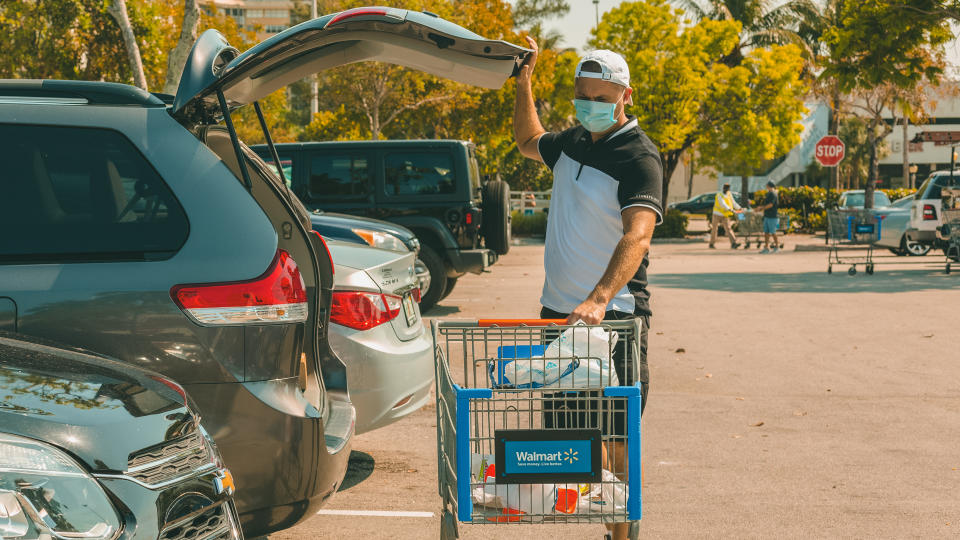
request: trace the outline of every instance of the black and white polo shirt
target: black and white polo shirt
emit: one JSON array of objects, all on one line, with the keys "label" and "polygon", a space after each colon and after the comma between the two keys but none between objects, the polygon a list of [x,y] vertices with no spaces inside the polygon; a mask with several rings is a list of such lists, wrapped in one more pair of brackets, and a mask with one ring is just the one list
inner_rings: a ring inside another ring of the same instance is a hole
[{"label": "black and white polo shirt", "polygon": [[[580,125],[558,133],[547,132],[538,139],[538,147],[542,160],[552,169],[554,176],[553,190],[550,203],[544,260],[546,276],[541,299],[542,305],[557,312],[569,313],[585,300],[602,277],[618,243],[623,235],[622,210],[636,206],[648,207],[657,213],[657,224],[662,223],[662,166],[656,146],[639,127],[636,119],[632,118],[622,128],[594,143],[590,133]],[[649,262],[645,256],[637,272],[625,288],[614,297],[606,309],[642,315],[651,315],[646,273]]]}]

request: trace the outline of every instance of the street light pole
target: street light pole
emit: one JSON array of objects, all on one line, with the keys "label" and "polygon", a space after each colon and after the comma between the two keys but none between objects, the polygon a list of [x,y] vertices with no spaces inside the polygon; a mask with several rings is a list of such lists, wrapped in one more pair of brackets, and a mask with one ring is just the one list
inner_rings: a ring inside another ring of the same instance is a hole
[{"label": "street light pole", "polygon": [[[319,108],[318,99],[318,89],[317,74],[310,74],[310,117],[309,121],[312,122],[314,117],[318,112]],[[316,19],[318,15],[317,10],[317,0],[312,0],[311,3],[311,15],[310,13],[311,20]]]},{"label": "street light pole", "polygon": [[593,0],[593,3],[595,7],[595,16],[596,26],[599,26],[599,0]]}]

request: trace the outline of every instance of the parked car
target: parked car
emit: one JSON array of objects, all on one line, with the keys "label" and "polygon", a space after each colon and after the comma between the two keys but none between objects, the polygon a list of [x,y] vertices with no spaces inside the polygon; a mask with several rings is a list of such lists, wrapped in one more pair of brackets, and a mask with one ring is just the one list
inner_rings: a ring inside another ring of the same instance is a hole
[{"label": "parked car", "polygon": [[[719,191],[712,191],[695,196],[686,201],[672,203],[668,205],[668,208],[677,210],[693,214],[704,214],[709,218],[712,214],[716,195]],[[735,200],[740,201],[740,192],[732,192]]]},{"label": "parked car", "polygon": [[932,172],[918,189],[910,211],[910,221],[907,233],[910,240],[926,246],[945,249],[945,242],[937,238],[937,230],[942,224],[942,190],[949,187],[960,188],[960,169],[954,169],[952,176],[950,170]]},{"label": "parked car", "polygon": [[0,321],[21,331],[81,346],[178,379],[195,398],[205,424],[242,489],[235,500],[245,534],[254,537],[294,525],[335,493],[345,473],[355,416],[347,395],[346,369],[330,348],[327,334],[334,268],[320,235],[312,231],[308,212],[275,174],[238,138],[228,111],[256,101],[310,73],[364,59],[402,64],[469,84],[499,88],[529,51],[504,42],[488,40],[430,14],[391,8],[359,8],[310,20],[280,33],[241,54],[213,29],[200,36],[188,57],[176,96],[167,102],[131,86],[99,82],[0,80],[0,155],[6,171],[0,183],[0,226],[6,233],[0,247]]},{"label": "parked car", "polygon": [[[846,190],[840,196],[838,202],[838,207],[847,209],[860,208],[864,208],[865,198],[865,190]],[[873,195],[873,208],[885,208],[890,206],[891,202],[888,196],[883,192],[878,190],[874,190]]]},{"label": "parked car", "polygon": [[213,539],[234,540],[243,539],[232,498],[234,487],[231,474],[224,466],[217,448],[201,426],[199,414],[180,385],[160,375],[85,351],[0,331],[0,498],[0,539],[81,538],[95,540]]},{"label": "parked car", "polygon": [[[426,266],[419,257],[421,244],[412,231],[403,226],[385,221],[343,214],[314,210],[310,216],[313,229],[326,239],[330,239],[404,253],[408,251],[414,252],[417,256],[414,263],[414,268],[422,295],[427,293],[431,284],[431,278]],[[420,303],[421,311],[428,311],[432,306]]]},{"label": "parked car", "polygon": [[929,253],[931,246],[919,243],[908,239],[906,232],[910,223],[910,213],[915,194],[911,194],[895,201],[887,207],[875,211],[880,219],[880,233],[876,245],[888,248],[893,253],[900,256],[922,256]]},{"label": "parked car", "polygon": [[[470,142],[451,140],[390,140],[383,141],[317,142],[280,144],[276,146],[281,163],[291,162],[292,189],[308,208],[339,212],[384,220],[404,226],[413,231],[422,244],[420,257],[430,274],[432,282],[422,298],[425,311],[452,292],[459,277],[467,273],[481,273],[509,251],[511,236],[509,186],[498,179],[482,183],[474,145]],[[253,148],[263,157],[270,159],[268,147],[261,145]]]},{"label": "parked car", "polygon": [[330,340],[333,348],[346,365],[350,395],[357,412],[356,432],[363,433],[390,424],[416,411],[429,401],[434,374],[433,345],[422,321],[419,308],[420,294],[414,270],[414,253],[401,253],[330,240],[328,244],[335,264],[335,283],[330,319]]}]

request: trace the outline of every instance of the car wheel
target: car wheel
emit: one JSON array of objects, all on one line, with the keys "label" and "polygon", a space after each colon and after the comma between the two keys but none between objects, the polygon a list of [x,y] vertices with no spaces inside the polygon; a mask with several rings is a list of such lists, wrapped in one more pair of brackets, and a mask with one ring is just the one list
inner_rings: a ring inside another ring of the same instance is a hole
[{"label": "car wheel", "polygon": [[924,256],[928,254],[931,249],[931,246],[908,240],[904,234],[904,236],[901,241],[901,251],[908,256]]},{"label": "car wheel", "polygon": [[500,255],[509,253],[511,237],[510,202],[510,191],[508,183],[499,180],[488,181],[483,188],[482,205],[482,230],[486,246]]},{"label": "car wheel", "polygon": [[422,312],[428,312],[442,298],[442,294],[446,290],[448,278],[446,265],[444,261],[434,249],[426,245],[422,245],[420,253],[420,259],[424,264],[429,273],[430,279],[430,284],[428,290],[422,294],[420,307]]},{"label": "car wheel", "polygon": [[440,297],[440,300],[442,300],[449,296],[454,288],[459,278],[453,278],[447,277],[447,284],[443,292]]},{"label": "car wheel", "polygon": [[415,260],[414,267],[417,280],[420,285],[421,295],[426,295],[430,288],[432,279],[429,270],[424,262],[419,257]]}]

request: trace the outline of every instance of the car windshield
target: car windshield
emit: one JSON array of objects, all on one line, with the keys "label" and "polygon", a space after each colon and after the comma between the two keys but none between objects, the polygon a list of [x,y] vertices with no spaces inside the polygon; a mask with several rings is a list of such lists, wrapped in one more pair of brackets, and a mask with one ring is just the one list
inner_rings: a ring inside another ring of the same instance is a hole
[{"label": "car windshield", "polygon": [[[858,193],[850,193],[845,196],[843,206],[847,208],[860,208],[864,207],[865,195],[862,191]],[[891,202],[888,196],[884,193],[879,191],[874,191],[873,208],[890,206]]]}]

